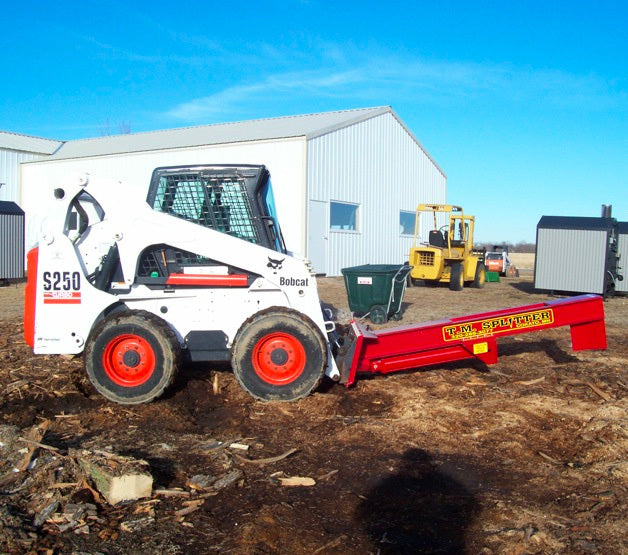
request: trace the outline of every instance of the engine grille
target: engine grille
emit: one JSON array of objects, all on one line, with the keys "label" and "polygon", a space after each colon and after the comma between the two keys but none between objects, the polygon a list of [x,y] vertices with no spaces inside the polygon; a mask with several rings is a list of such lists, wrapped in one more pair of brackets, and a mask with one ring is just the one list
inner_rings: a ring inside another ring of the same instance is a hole
[{"label": "engine grille", "polygon": [[418,254],[417,261],[418,265],[425,266],[434,266],[434,252],[430,251],[419,251]]}]

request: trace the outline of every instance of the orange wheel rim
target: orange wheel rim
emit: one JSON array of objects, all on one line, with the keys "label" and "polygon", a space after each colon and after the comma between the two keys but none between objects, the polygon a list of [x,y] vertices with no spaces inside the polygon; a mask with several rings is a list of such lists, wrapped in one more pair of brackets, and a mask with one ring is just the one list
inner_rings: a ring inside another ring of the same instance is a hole
[{"label": "orange wheel rim", "polygon": [[293,382],[301,375],[305,367],[306,359],[305,349],[298,339],[289,334],[276,332],[269,334],[261,338],[255,346],[252,355],[253,366],[256,373],[264,382],[274,385],[285,385]]},{"label": "orange wheel rim", "polygon": [[125,387],[136,387],[145,383],[151,376],[155,369],[155,353],[150,344],[143,337],[133,334],[127,334],[115,337],[107,345],[103,354],[103,367],[108,377],[116,384]]}]

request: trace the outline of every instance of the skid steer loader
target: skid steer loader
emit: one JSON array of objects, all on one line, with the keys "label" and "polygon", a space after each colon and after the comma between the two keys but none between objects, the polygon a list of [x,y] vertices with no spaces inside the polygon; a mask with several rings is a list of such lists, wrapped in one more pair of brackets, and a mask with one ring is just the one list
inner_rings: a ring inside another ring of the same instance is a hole
[{"label": "skid steer loader", "polygon": [[497,362],[497,336],[570,325],[573,349],[600,349],[606,347],[602,299],[591,295],[395,329],[372,331],[353,321],[343,342],[322,310],[315,278],[306,260],[287,253],[276,216],[269,173],[263,165],[206,165],[155,168],[146,198],[132,199],[132,190],[126,184],[85,175],[42,193],[50,199],[48,214],[42,223],[38,246],[28,252],[28,280],[25,293],[24,338],[37,354],[83,354],[86,373],[93,386],[109,400],[123,404],[144,403],[159,397],[172,382],[182,361],[230,361],[237,382],[251,395],[262,400],[298,400],[314,391],[325,375],[348,386],[354,382],[358,373],[385,373],[474,357],[488,363]]},{"label": "skid steer loader", "polygon": [[29,252],[25,318],[25,337],[36,353],[84,353],[86,373],[97,390],[110,400],[129,404],[149,401],[160,395],[173,379],[183,353],[193,361],[230,360],[239,383],[253,396],[264,399],[295,399],[309,394],[319,383],[325,371],[331,378],[338,378],[328,335],[335,326],[324,321],[315,280],[305,260],[287,254],[275,214],[269,173],[264,166],[195,166],[158,168],[153,173],[146,202],[133,202],[124,184],[85,177],[52,190],[50,210],[37,248]]}]

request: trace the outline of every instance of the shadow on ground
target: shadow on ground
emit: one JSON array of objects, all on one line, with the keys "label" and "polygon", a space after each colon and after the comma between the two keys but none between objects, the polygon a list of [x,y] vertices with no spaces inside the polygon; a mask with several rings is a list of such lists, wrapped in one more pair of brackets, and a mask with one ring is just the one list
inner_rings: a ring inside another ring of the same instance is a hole
[{"label": "shadow on ground", "polygon": [[444,472],[425,450],[411,449],[404,453],[397,472],[383,479],[370,490],[357,510],[357,518],[368,534],[376,551],[383,554],[440,553],[461,554],[466,553],[465,533],[478,509],[475,497],[460,481],[448,472]]}]

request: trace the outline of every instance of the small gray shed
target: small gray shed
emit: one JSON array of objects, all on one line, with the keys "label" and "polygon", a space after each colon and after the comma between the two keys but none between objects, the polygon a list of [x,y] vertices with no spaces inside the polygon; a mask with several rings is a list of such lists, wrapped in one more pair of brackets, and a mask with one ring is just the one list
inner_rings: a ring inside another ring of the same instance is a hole
[{"label": "small gray shed", "polygon": [[628,293],[628,222],[618,222],[617,227],[617,242],[618,248],[617,250],[619,258],[618,265],[619,265],[618,274],[624,278],[616,283],[616,292]]},{"label": "small gray shed", "polygon": [[24,277],[24,261],[25,235],[24,212],[16,203],[8,201],[0,201],[0,282],[7,284],[9,279],[20,279]]},{"label": "small gray shed", "polygon": [[611,218],[542,216],[537,226],[536,253],[534,276],[535,289],[575,293],[592,293],[606,296],[614,293],[617,281],[617,255],[616,220]]}]

